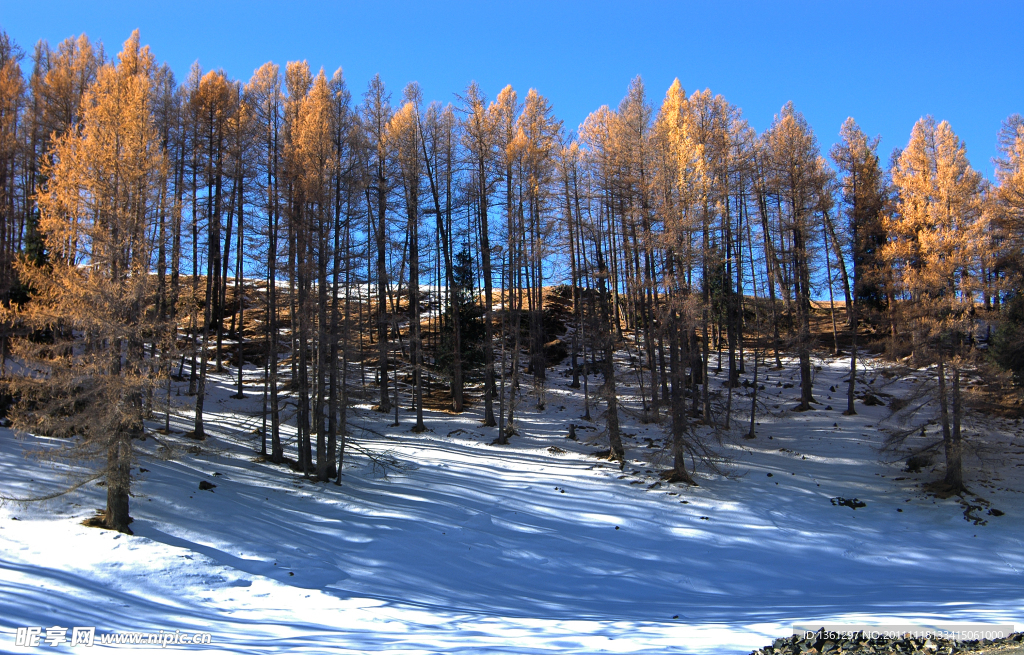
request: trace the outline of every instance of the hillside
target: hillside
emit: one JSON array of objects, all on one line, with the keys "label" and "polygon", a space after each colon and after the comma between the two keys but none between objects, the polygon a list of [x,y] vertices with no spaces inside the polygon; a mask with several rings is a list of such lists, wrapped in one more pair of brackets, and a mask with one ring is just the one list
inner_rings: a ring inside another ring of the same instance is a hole
[{"label": "hillside", "polygon": [[[318,484],[257,458],[259,394],[232,400],[233,375],[212,376],[205,443],[186,440],[188,396],[176,396],[184,415],[172,417],[172,435],[149,434],[134,469],[133,536],[82,526],[103,504],[105,491],[94,483],[41,505],[8,503],[0,509],[1,627],[10,648],[18,626],[97,626],[97,632],[212,632],[212,651],[229,652],[585,653],[748,652],[790,632],[794,622],[947,622],[1024,623],[1022,539],[1024,535],[1024,430],[1012,419],[985,418],[969,426],[978,447],[964,459],[970,496],[942,499],[924,492],[922,485],[941,476],[941,464],[906,473],[904,453],[880,454],[888,408],[857,403],[858,416],[843,416],[828,390],[846,377],[848,359],[816,359],[816,410],[796,415],[793,366],[761,377],[768,401],[753,441],[722,433],[719,464],[727,475],[701,473],[698,488],[663,483],[665,425],[641,424],[631,387],[620,388],[628,459],[624,468],[591,455],[605,448],[602,420],[582,421],[582,393],[554,377],[543,413],[524,401],[519,433],[509,446],[491,446],[493,429],[480,428],[478,405],[460,416],[426,410],[427,433],[412,434],[407,411],[399,428],[387,427],[364,404],[350,417],[356,429],[341,486]],[[59,489],[75,472],[23,454],[49,445],[47,438],[19,438],[4,428],[0,434],[4,489],[17,496]],[[884,401],[905,394],[925,372],[892,379],[878,374],[879,362],[868,360],[863,383]],[[750,411],[741,387],[734,422]],[[566,439],[569,423],[576,424],[580,441]],[[367,452],[387,466],[374,466]],[[201,480],[217,486],[200,491]]]}]

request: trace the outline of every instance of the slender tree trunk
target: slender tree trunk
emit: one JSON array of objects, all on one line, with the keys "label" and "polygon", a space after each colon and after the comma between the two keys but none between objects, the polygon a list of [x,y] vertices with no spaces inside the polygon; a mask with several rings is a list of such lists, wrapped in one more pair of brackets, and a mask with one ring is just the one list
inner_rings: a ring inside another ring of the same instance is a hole
[{"label": "slender tree trunk", "polygon": [[850,315],[851,337],[851,350],[850,373],[847,396],[848,406],[843,415],[856,415],[854,404],[856,375],[857,371],[857,349],[858,345],[857,341],[858,321],[856,300],[854,300],[851,309]]},{"label": "slender tree trunk", "polygon": [[318,251],[315,255],[317,260],[317,312],[316,375],[315,428],[317,432],[316,458],[316,467],[317,479],[324,482],[328,481],[334,461],[333,454],[328,451],[328,423],[330,413],[327,392],[328,369],[334,370],[334,361],[328,359],[328,355],[337,336],[331,331],[332,321],[328,312],[328,261],[334,255],[330,246],[331,224],[325,203],[320,202],[317,216],[318,240]]},{"label": "slender tree trunk", "polygon": [[[388,413],[391,408],[391,403],[388,393],[388,344],[387,293],[386,230],[386,199],[385,179],[383,162],[377,164],[377,228],[376,232],[377,250],[377,324],[379,368],[379,412]],[[397,370],[396,372],[396,394],[397,392]]]},{"label": "slender tree trunk", "polygon": [[[480,229],[480,245],[483,273],[485,310],[484,315],[484,353],[485,367],[484,402],[484,415],[483,426],[496,426],[493,409],[493,399],[496,393],[494,373],[493,330],[493,282],[491,260],[491,251],[489,230],[485,162],[481,159],[478,163],[477,180],[479,184],[478,198],[480,199],[479,211]],[[508,187],[511,188],[511,180]],[[500,434],[499,439],[504,437]]]},{"label": "slender tree trunk", "polygon": [[213,309],[211,299],[212,294],[213,260],[209,258],[208,263],[206,297],[203,326],[203,335],[201,347],[200,365],[195,406],[195,420],[193,434],[195,439],[201,440],[206,438],[203,419],[208,363],[208,344],[210,332],[209,328]]},{"label": "slender tree trunk", "polygon": [[409,296],[410,352],[413,368],[413,401],[416,417],[412,432],[422,432],[426,430],[423,419],[422,370],[421,364],[422,354],[422,341],[420,320],[419,253],[419,238],[418,195],[412,185],[419,185],[419,179],[409,181],[412,188],[408,209],[409,215]]},{"label": "slender tree trunk", "polygon": [[946,449],[946,466],[945,483],[958,491],[965,491],[962,469],[962,441],[961,430],[962,400],[960,376],[960,369],[954,363],[953,367],[952,392],[952,428],[948,445]]},{"label": "slender tree trunk", "polygon": [[685,435],[688,430],[685,403],[685,382],[683,372],[685,361],[681,346],[685,346],[685,341],[681,336],[685,334],[686,328],[681,329],[678,313],[672,309],[669,318],[669,356],[671,376],[671,390],[672,438],[673,468],[669,482],[683,482],[690,485],[697,485],[685,467],[686,447]]},{"label": "slender tree trunk", "polygon": [[810,280],[805,239],[802,226],[797,225],[800,219],[794,217],[795,226],[793,231],[794,247],[794,263],[797,297],[796,301],[799,324],[798,343],[798,348],[801,384],[801,398],[800,403],[796,409],[801,412],[811,409],[810,403],[814,402],[812,391],[812,375],[810,359],[810,344],[811,338],[809,322],[810,308]]},{"label": "slender tree trunk", "polygon": [[[237,234],[235,287],[238,305],[237,318],[237,327],[235,331],[235,336],[237,340],[237,393],[234,397],[238,399],[244,398],[243,383],[244,348],[244,282],[243,278],[244,270],[244,219],[244,195],[240,192],[238,196],[238,227]],[[238,184],[242,183],[240,174]]]},{"label": "slender tree trunk", "polygon": [[[823,228],[823,236],[825,244],[825,251],[826,273],[828,286],[830,306],[830,314],[833,331],[833,335],[834,347],[833,354],[839,356],[838,334],[837,323],[835,315],[835,308],[833,286],[833,280],[831,268],[831,258],[828,251],[829,241],[829,234],[827,228]],[[847,306],[847,313],[849,318],[850,314],[849,300]],[[828,222],[826,217],[826,223]]]},{"label": "slender tree trunk", "polygon": [[[834,224],[829,213],[825,212],[823,216],[824,222],[824,226],[828,236],[827,241],[831,242],[832,251],[836,258],[841,276],[846,306],[847,319],[850,324],[854,319],[853,306],[856,301],[851,291],[851,281],[846,262],[842,255],[841,247],[837,238]],[[854,226],[853,242],[856,243],[856,229]]]},{"label": "slender tree trunk", "polygon": [[[283,460],[283,450],[280,437],[280,427],[278,373],[278,337],[279,339],[276,266],[278,254],[278,232],[279,222],[276,204],[276,174],[273,183],[269,185],[271,193],[268,230],[268,301],[267,305],[269,338],[267,358],[268,358],[269,376],[268,380],[271,426],[271,461],[279,465]],[[274,160],[276,163],[276,151]]]},{"label": "slender tree trunk", "polygon": [[776,370],[781,370],[782,366],[779,349],[780,342],[778,308],[776,293],[776,278],[773,265],[775,261],[774,245],[769,227],[766,193],[762,189],[758,189],[758,207],[761,219],[762,231],[764,242],[764,249],[765,265],[769,295],[769,299],[772,315],[773,337],[773,346]]},{"label": "slender tree trunk", "polygon": [[611,324],[613,314],[609,302],[609,292],[606,286],[608,271],[602,252],[599,234],[596,240],[597,245],[598,287],[597,293],[600,304],[600,337],[604,358],[604,373],[605,381],[601,391],[607,403],[606,420],[610,446],[610,458],[619,462],[620,470],[625,466],[625,453],[621,438],[618,412],[614,357],[615,330]]}]

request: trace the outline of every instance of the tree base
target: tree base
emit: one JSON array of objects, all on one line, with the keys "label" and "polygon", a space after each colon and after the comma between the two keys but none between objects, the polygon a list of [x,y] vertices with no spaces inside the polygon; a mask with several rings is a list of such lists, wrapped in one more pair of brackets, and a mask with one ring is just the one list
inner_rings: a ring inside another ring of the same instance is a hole
[{"label": "tree base", "polygon": [[690,486],[699,486],[685,470],[671,469],[661,473],[659,477],[664,481],[671,483],[684,483]]},{"label": "tree base", "polygon": [[947,499],[953,496],[960,496],[970,493],[964,484],[959,485],[951,484],[944,480],[939,480],[922,485],[922,489],[926,492],[940,499]]},{"label": "tree base", "polygon": [[[116,531],[130,535],[134,534],[131,529],[124,525],[122,529],[115,528],[109,524],[107,512],[103,509],[96,509],[96,515],[85,519],[81,523],[83,526]],[[132,523],[135,519],[128,517],[127,523]]]}]

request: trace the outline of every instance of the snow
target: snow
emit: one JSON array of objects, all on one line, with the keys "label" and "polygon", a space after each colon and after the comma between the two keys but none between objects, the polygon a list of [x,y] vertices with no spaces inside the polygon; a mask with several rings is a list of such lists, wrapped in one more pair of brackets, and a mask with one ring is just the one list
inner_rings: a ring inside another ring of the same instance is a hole
[{"label": "snow", "polygon": [[[941,464],[914,474],[879,453],[887,409],[857,404],[858,416],[842,416],[845,386],[848,359],[824,359],[815,381],[817,410],[794,414],[797,390],[775,385],[795,380],[794,368],[759,375],[771,415],[761,416],[755,441],[725,434],[720,447],[729,476],[701,474],[696,489],[657,482],[659,458],[666,425],[641,425],[636,385],[620,387],[628,461],[625,468],[587,455],[602,447],[603,420],[582,421],[583,396],[553,369],[543,412],[524,394],[519,430],[510,447],[490,446],[495,430],[480,427],[480,405],[460,416],[425,410],[426,434],[411,433],[412,414],[403,410],[401,427],[361,406],[352,421],[381,433],[355,432],[361,447],[392,454],[403,466],[384,475],[363,455],[350,450],[341,486],[313,483],[286,468],[258,461],[254,454],[261,394],[253,386],[246,400],[234,400],[233,372],[214,377],[205,425],[212,436],[192,455],[181,436],[159,437],[176,452],[168,459],[152,437],[141,443],[132,506],[134,537],[80,525],[105,503],[105,490],[94,483],[51,502],[0,506],[0,650],[13,649],[15,629],[26,626],[96,626],[98,631],[212,632],[212,645],[179,647],[223,652],[580,653],[744,653],[790,633],[793,623],[931,624],[949,621],[1024,624],[1023,547],[1024,437],[1015,423],[993,419],[971,428],[982,435],[982,449],[966,458],[967,485],[1005,516],[985,516],[985,526],[967,520],[957,498],[942,500],[924,494],[918,485],[941,476]],[[0,478],[5,496],[50,492],[85,471],[23,456],[52,442],[0,429]],[[912,387],[911,377],[890,382],[867,372],[878,392],[899,395]],[[741,388],[733,396],[736,426],[749,417],[749,400]],[[867,503],[857,510],[831,504],[839,496]],[[569,423],[579,426],[580,443],[565,439]],[[187,416],[171,417],[176,430],[188,430]],[[218,485],[211,491],[199,491],[201,479]]]}]

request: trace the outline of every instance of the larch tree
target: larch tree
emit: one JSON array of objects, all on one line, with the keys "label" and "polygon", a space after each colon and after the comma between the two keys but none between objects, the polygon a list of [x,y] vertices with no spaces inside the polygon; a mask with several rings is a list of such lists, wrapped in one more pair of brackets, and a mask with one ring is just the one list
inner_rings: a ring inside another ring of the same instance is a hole
[{"label": "larch tree", "polygon": [[[18,171],[18,155],[21,148],[18,136],[18,122],[24,112],[25,86],[20,67],[21,53],[6,34],[0,31],[0,306],[10,309],[12,289],[15,285],[14,264],[16,253],[20,248],[19,209],[16,194]],[[9,333],[12,326],[3,320],[0,324],[0,376],[6,369]]]},{"label": "larch tree", "polygon": [[[312,346],[314,370],[313,409],[309,430],[316,432],[316,478],[325,482],[332,476],[334,459],[328,452],[327,435],[328,410],[330,403],[327,387],[328,371],[336,363],[329,360],[330,343],[336,336],[330,332],[331,323],[328,317],[329,265],[333,260],[334,198],[333,184],[338,163],[334,135],[333,104],[328,81],[322,69],[315,78],[309,92],[302,98],[292,133],[291,147],[288,158],[296,187],[301,188],[294,219],[302,224],[297,227],[302,245],[298,253],[300,283],[299,328],[304,333],[299,345],[301,359],[309,338],[315,336]],[[300,387],[300,403],[305,401]],[[315,280],[315,298],[312,287]]]},{"label": "larch tree", "polygon": [[[517,180],[520,155],[516,138],[516,123],[521,107],[517,93],[510,84],[499,92],[496,99],[488,108],[500,172],[504,188],[504,202],[506,241],[503,248],[505,252],[504,281],[502,288],[502,300],[504,334],[502,334],[503,356],[499,394],[499,432],[495,442],[506,445],[515,425],[516,395],[518,391],[521,305],[518,298],[513,297],[512,290],[521,288],[521,260],[516,237],[521,231],[517,201]],[[494,359],[491,329],[493,304],[487,297],[485,288],[485,366],[491,373],[485,373],[485,379],[493,380]],[[505,351],[510,351],[510,388],[507,415],[501,411],[505,403]],[[495,425],[492,402],[485,382],[485,410],[484,425]],[[481,248],[488,264],[490,257],[489,248]],[[488,238],[481,235],[482,243],[490,243]],[[485,273],[485,285],[490,284]]]},{"label": "larch tree", "polygon": [[416,416],[413,432],[422,432],[426,430],[423,420],[422,353],[423,346],[420,319],[420,194],[422,186],[422,136],[420,128],[420,93],[418,85],[410,84],[405,91],[405,102],[394,114],[388,126],[388,138],[392,141],[400,173],[400,182],[403,192],[403,203],[407,219],[406,232],[408,243],[409,278],[408,282],[410,355],[413,371],[413,406]]},{"label": "larch tree", "polygon": [[[254,129],[259,135],[260,147],[254,156],[259,197],[264,223],[267,294],[266,299],[266,337],[267,355],[265,383],[266,408],[263,416],[270,419],[271,461],[279,464],[284,460],[280,434],[280,409],[278,380],[279,370],[278,354],[279,345],[277,269],[279,250],[278,236],[280,219],[279,196],[280,140],[282,95],[279,66],[268,63],[257,69],[245,90],[248,105],[253,113]],[[267,427],[264,423],[262,451],[266,454]]]},{"label": "larch tree", "polygon": [[[423,161],[435,220],[437,240],[441,251],[438,257],[443,260],[445,294],[448,312],[441,320],[439,351],[434,360],[439,363],[445,360],[445,352],[450,353],[451,362],[449,368],[452,410],[460,414],[464,409],[464,378],[462,322],[461,318],[463,311],[461,294],[456,293],[453,214],[455,209],[455,183],[458,151],[457,120],[451,105],[442,109],[440,103],[434,102],[429,107],[421,123]],[[470,195],[474,196],[480,191],[474,188]],[[484,199],[479,206],[486,204]]]},{"label": "larch tree", "polygon": [[15,424],[22,430],[71,438],[68,455],[80,458],[105,458],[106,462],[97,475],[105,478],[107,492],[106,527],[130,534],[129,499],[133,453],[132,440],[143,435],[147,393],[155,383],[152,362],[145,357],[145,344],[154,336],[157,319],[151,306],[153,281],[149,273],[155,201],[165,163],[152,113],[151,77],[154,59],[135,32],[125,44],[116,64],[103,65],[84,99],[81,127],[65,134],[54,143],[45,189],[39,194],[40,232],[52,258],[42,267],[22,259],[17,271],[36,293],[19,318],[29,326],[52,336],[52,344],[19,340],[15,354],[26,364],[26,372],[13,383],[22,400]]},{"label": "larch tree", "polygon": [[811,311],[811,286],[815,231],[811,229],[811,222],[820,204],[820,194],[822,190],[822,174],[816,138],[807,122],[791,103],[787,103],[763,137],[770,156],[769,186],[774,189],[779,207],[781,225],[790,240],[788,251],[795,291],[797,326],[797,347],[799,359],[801,396],[798,411],[808,411],[813,400],[812,388],[810,315]]},{"label": "larch tree", "polygon": [[[471,194],[480,226],[481,257],[484,289],[485,326],[484,353],[485,366],[484,425],[495,426],[493,399],[495,388],[493,332],[493,280],[491,254],[489,213],[491,201],[491,188],[496,180],[494,169],[498,136],[496,132],[498,115],[505,116],[506,129],[511,129],[515,106],[515,92],[509,87],[502,91],[498,104],[487,108],[486,99],[476,83],[472,83],[467,89],[462,108],[464,115],[461,124],[462,141],[473,181]],[[457,412],[463,409],[461,369],[458,374],[458,399],[452,399]],[[453,309],[454,330],[458,336],[458,321]]]},{"label": "larch tree", "polygon": [[26,175],[24,190],[27,201],[25,208],[25,253],[38,263],[44,262],[47,256],[38,230],[39,210],[33,199],[46,182],[47,167],[55,140],[80,123],[85,92],[95,80],[98,68],[104,63],[105,57],[101,46],[92,44],[84,34],[76,38],[70,36],[53,49],[44,41],[38,42],[33,55],[33,71],[30,77],[31,100],[26,108],[28,122]]},{"label": "larch tree", "polygon": [[588,230],[594,256],[597,307],[593,308],[596,328],[590,331],[595,350],[604,356],[601,369],[604,379],[599,393],[607,403],[606,422],[610,448],[609,458],[619,462],[620,468],[625,465],[625,451],[622,443],[614,361],[613,357],[618,333],[614,282],[609,265],[611,236],[614,229],[615,209],[610,187],[613,173],[612,159],[611,126],[615,116],[605,106],[588,116],[580,129],[580,142],[585,145],[588,163],[595,178],[596,193],[601,194],[596,216],[592,216]]},{"label": "larch tree", "polygon": [[[311,432],[315,427],[310,408],[310,345],[316,308],[312,297],[313,287],[312,278],[315,273],[313,247],[315,227],[311,207],[316,202],[307,202],[307,179],[303,147],[304,128],[303,109],[307,107],[307,98],[313,85],[313,77],[306,61],[288,62],[285,70],[286,98],[283,142],[285,191],[283,198],[283,209],[288,235],[288,268],[292,347],[292,383],[296,391],[296,423],[298,442],[298,462],[304,476],[308,476],[313,466]],[[315,180],[319,173],[310,169],[309,174]]]},{"label": "larch tree", "polygon": [[[841,141],[832,147],[830,154],[838,169],[843,206],[846,216],[846,232],[849,236],[849,250],[852,255],[852,283],[845,284],[847,307],[852,338],[851,369],[847,397],[847,415],[855,414],[854,401],[857,358],[857,334],[861,305],[879,309],[881,305],[885,275],[884,266],[878,257],[887,235],[882,224],[887,196],[886,182],[877,153],[879,138],[869,139],[852,118],[847,118],[840,131]],[[840,250],[839,240],[833,230],[832,241],[840,264],[847,258]]]},{"label": "larch tree", "polygon": [[652,109],[646,99],[645,87],[641,77],[637,76],[630,84],[626,95],[619,105],[613,125],[613,132],[617,155],[621,201],[620,224],[618,231],[624,251],[622,257],[626,295],[626,322],[634,330],[634,340],[638,355],[635,369],[640,392],[643,422],[650,420],[647,390],[653,391],[652,405],[657,406],[657,391],[653,382],[657,375],[651,359],[652,384],[649,388],[644,381],[642,357],[646,334],[649,347],[651,332],[648,317],[648,306],[650,283],[648,269],[641,261],[642,255],[649,264],[650,204],[648,194],[650,186],[647,178],[650,130],[652,117]]},{"label": "larch tree", "polygon": [[[993,298],[1000,313],[998,325],[991,343],[991,354],[996,362],[1012,372],[1018,382],[1024,381],[1024,297],[1020,294],[1024,286],[1024,117],[1016,113],[1005,120],[1000,130],[998,142],[999,156],[995,161],[997,184],[988,207],[994,219],[994,235],[997,246],[991,254],[994,263],[988,272]],[[987,309],[991,303],[987,293],[984,300]]]},{"label": "larch tree", "polygon": [[348,436],[348,408],[349,390],[348,367],[352,349],[351,327],[353,316],[352,298],[353,280],[356,259],[352,242],[352,223],[362,195],[362,171],[355,156],[356,126],[355,115],[351,107],[351,95],[347,88],[342,69],[338,68],[329,82],[332,110],[332,121],[335,173],[333,177],[333,216],[334,226],[331,280],[332,297],[331,302],[328,395],[328,456],[336,465],[335,484],[340,485]]},{"label": "larch tree", "polygon": [[666,93],[654,124],[654,138],[660,154],[655,180],[658,191],[655,202],[665,224],[657,243],[666,254],[667,263],[661,281],[666,289],[666,304],[660,313],[669,348],[670,408],[670,424],[672,463],[671,480],[692,483],[692,478],[686,468],[686,457],[692,453],[686,407],[687,367],[691,368],[690,378],[694,380],[698,371],[691,354],[693,342],[692,338],[702,312],[703,301],[692,288],[692,272],[700,261],[700,253],[693,246],[699,236],[702,223],[698,200],[706,186],[702,155],[703,149],[695,138],[689,101],[679,81],[675,80]]},{"label": "larch tree", "polygon": [[[896,214],[884,222],[890,237],[881,254],[893,268],[895,280],[903,295],[902,310],[913,326],[914,356],[919,362],[936,361],[939,419],[946,462],[945,484],[957,491],[963,490],[961,421],[962,417],[961,370],[968,353],[963,345],[972,329],[975,297],[979,289],[979,261],[987,245],[985,216],[981,211],[985,183],[981,175],[969,166],[964,145],[945,121],[938,123],[929,116],[915,123],[909,144],[902,152],[892,173],[893,183],[899,195]],[[952,369],[952,390],[947,379],[947,367]]]},{"label": "larch tree", "polygon": [[388,276],[387,253],[388,229],[387,218],[393,184],[392,157],[387,137],[387,128],[393,113],[390,97],[379,75],[372,79],[364,96],[362,119],[369,144],[368,179],[367,194],[369,207],[375,215],[368,213],[368,233],[372,234],[376,249],[376,313],[378,348],[379,400],[378,408],[381,413],[388,413],[392,406],[388,391],[388,317],[387,308]]},{"label": "larch tree", "polygon": [[[221,291],[224,284],[222,265],[224,252],[222,248],[222,216],[225,209],[224,190],[228,133],[228,121],[237,110],[233,86],[222,72],[210,71],[200,78],[189,98],[194,126],[194,137],[192,145],[194,156],[192,200],[194,249],[199,247],[199,216],[206,219],[206,274],[202,324],[196,325],[194,337],[199,364],[196,386],[195,417],[193,435],[197,440],[206,438],[203,419],[210,352],[209,345],[212,329],[219,344],[222,331],[224,314]],[[193,263],[193,287],[197,288],[199,271],[198,255]],[[214,354],[214,364],[218,370],[222,368],[218,350]],[[205,184],[205,195],[200,199],[200,180]]]},{"label": "larch tree", "polygon": [[996,192],[1000,222],[1011,250],[1010,257],[1015,260],[1019,273],[1024,271],[1024,212],[1024,117],[1016,113],[1004,121],[999,137],[999,156],[996,161],[996,177],[998,184]]},{"label": "larch tree", "polygon": [[546,378],[545,340],[543,316],[544,260],[548,253],[547,243],[551,240],[555,224],[550,215],[554,193],[552,187],[555,181],[556,156],[561,146],[561,122],[554,117],[549,102],[534,89],[530,89],[517,122],[517,147],[521,156],[523,196],[520,208],[523,231],[521,235],[526,256],[527,284],[530,345],[530,362],[529,369],[532,373],[538,409],[544,409],[544,389]]}]

